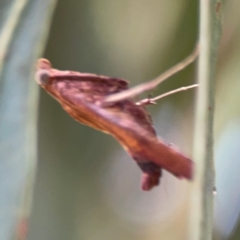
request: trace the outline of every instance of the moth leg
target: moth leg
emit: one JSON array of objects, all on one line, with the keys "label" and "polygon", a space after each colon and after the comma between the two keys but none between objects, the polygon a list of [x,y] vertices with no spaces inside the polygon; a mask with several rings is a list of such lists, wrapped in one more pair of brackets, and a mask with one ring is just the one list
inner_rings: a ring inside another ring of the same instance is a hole
[{"label": "moth leg", "polygon": [[159,180],[162,175],[162,171],[160,167],[157,165],[153,163],[149,162],[137,162],[137,163],[141,169],[143,173],[142,175],[142,179],[141,186],[142,190],[148,191],[152,189],[155,186],[159,185]]},{"label": "moth leg", "polygon": [[122,101],[122,100],[136,96],[142,93],[153,89],[156,87],[165,80],[187,67],[190,64],[198,57],[199,53],[199,44],[197,44],[197,45],[191,54],[183,60],[172,67],[156,78],[146,83],[140,84],[134,87],[124,91],[118,93],[112,94],[108,96],[104,99],[104,103]]},{"label": "moth leg", "polygon": [[194,85],[190,85],[185,87],[181,87],[171,91],[165,93],[153,98],[149,98],[149,97],[138,102],[136,102],[137,107],[138,106],[147,105],[157,104],[156,101],[167,96],[183,91],[185,91],[189,89],[198,87],[200,85],[198,84],[192,84]]}]

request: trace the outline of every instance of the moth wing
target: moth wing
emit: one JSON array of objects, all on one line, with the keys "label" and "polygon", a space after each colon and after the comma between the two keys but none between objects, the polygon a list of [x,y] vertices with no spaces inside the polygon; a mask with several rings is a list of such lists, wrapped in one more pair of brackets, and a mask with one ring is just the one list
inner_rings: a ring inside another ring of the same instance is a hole
[{"label": "moth wing", "polygon": [[[143,187],[147,186],[145,190],[149,190],[153,186],[157,185],[160,175],[161,167],[178,177],[192,178],[193,164],[191,160],[166,145],[157,138],[150,117],[145,109],[140,106],[136,106],[132,99],[122,101],[103,107],[98,103],[106,96],[127,89],[128,85],[127,81],[91,74],[87,74],[65,71],[61,71],[53,69],[49,75],[50,79],[43,87],[60,102],[63,107],[73,118],[82,123],[113,135],[139,164],[144,173],[143,176]],[[151,164],[150,168],[155,170],[148,171]]]},{"label": "moth wing", "polygon": [[74,109],[74,113],[79,113],[73,117],[78,120],[84,116],[85,121],[94,122],[97,126],[97,128],[114,136],[124,147],[137,162],[144,163],[150,162],[156,164],[156,165],[165,169],[173,174],[177,177],[191,179],[193,171],[193,164],[190,159],[168,146],[158,139],[153,131],[147,128],[152,125],[148,121],[148,127],[142,127],[141,121],[146,123],[146,119],[139,121],[135,121],[137,117],[129,111],[114,111],[110,108],[103,108],[94,103],[85,102],[83,95],[71,94],[71,91],[66,89],[61,92],[62,96],[69,105],[69,110]]}]

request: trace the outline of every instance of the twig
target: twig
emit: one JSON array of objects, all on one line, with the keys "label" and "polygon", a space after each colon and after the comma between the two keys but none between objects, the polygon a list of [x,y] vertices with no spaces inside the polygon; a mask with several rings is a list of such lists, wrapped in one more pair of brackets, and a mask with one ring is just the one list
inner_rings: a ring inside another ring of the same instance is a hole
[{"label": "twig", "polygon": [[143,105],[156,104],[156,101],[167,96],[183,91],[189,90],[189,89],[198,87],[200,85],[198,84],[194,84],[189,86],[178,88],[176,89],[165,93],[158,96],[154,98],[147,98],[140,101],[135,104],[137,105]]},{"label": "twig", "polygon": [[199,46],[197,45],[194,50],[189,56],[179,63],[175,65],[155,79],[149,82],[141,84],[138,85],[125,91],[115,94],[109,96],[104,99],[103,103],[113,102],[123,100],[127,98],[136,96],[142,93],[153,89],[158,85],[176,73],[184,69],[196,59],[199,53]]},{"label": "twig", "polygon": [[212,240],[213,216],[213,192],[215,179],[213,149],[213,131],[214,109],[214,92],[216,60],[221,33],[220,24],[221,0],[200,0],[200,46],[201,46],[198,64],[198,81],[200,85],[196,103],[196,112],[195,127],[194,142],[193,159],[195,160],[196,164],[195,180],[192,185],[192,191],[190,201],[190,213],[189,240]]}]

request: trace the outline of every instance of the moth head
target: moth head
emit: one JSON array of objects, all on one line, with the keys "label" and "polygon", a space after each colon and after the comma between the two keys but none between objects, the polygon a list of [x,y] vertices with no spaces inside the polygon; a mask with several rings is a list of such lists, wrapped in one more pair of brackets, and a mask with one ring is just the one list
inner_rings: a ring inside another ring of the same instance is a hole
[{"label": "moth head", "polygon": [[35,75],[35,79],[38,84],[44,86],[47,84],[50,77],[50,75],[51,63],[46,59],[39,59],[37,62],[36,66],[37,70]]}]

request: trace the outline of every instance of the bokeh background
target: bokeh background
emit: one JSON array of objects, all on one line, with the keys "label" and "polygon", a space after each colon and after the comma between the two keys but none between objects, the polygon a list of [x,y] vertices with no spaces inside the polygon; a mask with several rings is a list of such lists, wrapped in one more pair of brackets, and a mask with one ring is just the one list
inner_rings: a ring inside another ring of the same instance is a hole
[{"label": "bokeh background", "polygon": [[[143,192],[140,188],[140,178],[141,172],[132,159],[112,137],[79,124],[69,117],[62,109],[59,104],[43,91],[41,90],[39,116],[39,159],[36,185],[30,229],[29,239],[165,239],[186,239],[188,219],[187,215],[188,183],[178,180],[166,173],[161,182],[161,186],[149,192]],[[104,0],[100,1],[59,1],[57,6],[44,56],[50,60],[55,68],[75,70],[113,76],[130,80],[131,86],[150,80],[188,55],[194,47],[197,37],[197,3],[182,1],[177,4],[173,1],[115,1]],[[149,108],[158,133],[167,141],[177,145],[182,151],[191,156],[191,151],[194,91],[188,91],[168,98]],[[185,71],[172,78],[160,87],[149,93],[156,95],[171,89],[194,83],[194,65]],[[147,97],[147,93],[142,96]]]},{"label": "bokeh background", "polygon": [[[77,123],[64,112],[59,104],[44,91],[40,89],[40,101],[34,105],[38,110],[38,161],[31,216],[29,222],[28,240],[53,240],[102,239],[107,240],[118,239],[135,240],[155,239],[182,240],[187,239],[189,208],[189,195],[191,183],[179,180],[165,172],[161,181],[161,185],[150,192],[140,191],[140,171],[135,163],[112,137]],[[48,39],[43,57],[49,59],[55,68],[63,70],[73,70],[117,77],[129,80],[131,86],[150,80],[184,58],[193,50],[198,38],[198,1],[174,0],[120,0],[59,0],[54,13]],[[223,3],[223,32],[218,61],[216,88],[215,143],[216,182],[217,192],[215,198],[215,239],[239,240],[240,236],[240,228],[238,221],[240,209],[240,82],[240,17],[239,13],[240,1],[232,0]],[[153,119],[158,135],[187,155],[191,156],[194,114],[194,98],[195,90],[189,90],[163,99],[156,105],[148,107]],[[176,88],[195,83],[195,68],[194,64],[172,77],[150,93],[154,96]],[[147,97],[147,93],[141,96]]]}]

